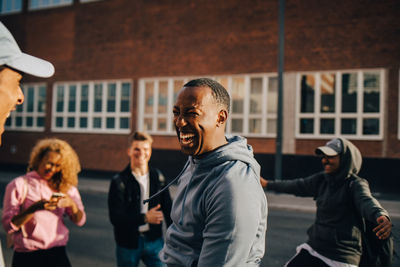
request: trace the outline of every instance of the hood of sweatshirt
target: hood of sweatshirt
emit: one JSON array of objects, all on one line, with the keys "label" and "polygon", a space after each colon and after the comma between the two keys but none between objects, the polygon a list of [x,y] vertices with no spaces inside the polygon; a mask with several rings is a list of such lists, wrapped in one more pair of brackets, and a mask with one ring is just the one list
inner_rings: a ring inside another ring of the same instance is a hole
[{"label": "hood of sweatshirt", "polygon": [[261,176],[260,175],[260,166],[254,158],[253,150],[251,146],[247,144],[247,140],[240,136],[226,136],[228,143],[210,152],[203,154],[196,158],[189,156],[188,160],[183,168],[179,174],[166,186],[161,190],[155,194],[148,199],[144,200],[144,204],[148,202],[152,199],[156,197],[166,190],[180,178],[187,168],[190,168],[196,165],[196,168],[202,170],[210,170],[214,167],[230,161],[238,160],[243,162],[249,166],[253,170],[257,177]]},{"label": "hood of sweatshirt", "polygon": [[228,143],[210,152],[204,154],[199,157],[195,157],[189,156],[189,161],[199,166],[197,168],[206,169],[211,169],[215,166],[217,166],[227,161],[241,161],[248,165],[258,176],[260,172],[260,166],[254,158],[253,150],[251,146],[248,144],[246,139],[240,136],[226,136]]},{"label": "hood of sweatshirt", "polygon": [[362,161],[362,157],[360,152],[358,148],[352,143],[343,137],[339,138],[342,143],[343,147],[343,151],[340,155],[340,164],[339,171],[334,174],[328,175],[330,174],[324,174],[329,178],[333,178],[334,181],[343,181],[348,178],[353,174],[357,175],[361,169]]}]

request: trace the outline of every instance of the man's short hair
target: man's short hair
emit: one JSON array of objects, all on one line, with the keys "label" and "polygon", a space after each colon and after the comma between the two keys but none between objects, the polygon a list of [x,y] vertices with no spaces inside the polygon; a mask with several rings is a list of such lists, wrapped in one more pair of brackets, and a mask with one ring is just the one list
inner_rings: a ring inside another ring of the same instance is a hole
[{"label": "man's short hair", "polygon": [[153,141],[152,137],[148,134],[144,132],[136,131],[130,136],[129,141],[129,146],[135,141],[146,141],[150,143],[150,145],[151,145]]},{"label": "man's short hair", "polygon": [[189,81],[183,86],[185,87],[208,87],[212,90],[212,94],[216,102],[226,108],[226,109],[229,114],[230,106],[230,97],[226,89],[219,83],[218,82],[208,78],[200,78]]}]

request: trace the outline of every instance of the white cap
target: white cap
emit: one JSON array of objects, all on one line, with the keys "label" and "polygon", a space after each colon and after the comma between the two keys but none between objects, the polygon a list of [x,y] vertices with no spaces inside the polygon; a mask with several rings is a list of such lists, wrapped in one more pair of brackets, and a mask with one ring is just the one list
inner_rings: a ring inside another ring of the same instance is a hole
[{"label": "white cap", "polygon": [[25,73],[30,74],[34,76],[46,78],[53,75],[55,70],[53,65],[49,62],[33,56],[23,53],[20,49],[18,45],[12,35],[4,25],[0,21],[0,65],[6,65],[12,68]]}]

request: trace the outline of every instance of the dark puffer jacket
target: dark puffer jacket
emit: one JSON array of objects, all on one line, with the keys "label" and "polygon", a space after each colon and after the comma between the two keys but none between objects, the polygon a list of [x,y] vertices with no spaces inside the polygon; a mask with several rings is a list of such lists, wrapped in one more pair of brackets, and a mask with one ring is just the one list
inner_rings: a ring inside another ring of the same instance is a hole
[{"label": "dark puffer jacket", "polygon": [[[362,158],[358,149],[351,143],[345,139],[341,138],[344,150],[341,156],[339,171],[333,175],[329,175],[323,172],[318,173],[308,177],[285,181],[269,181],[267,188],[270,190],[294,194],[298,196],[313,197],[316,202],[317,209],[316,218],[314,224],[308,229],[307,233],[309,238],[307,242],[313,249],[322,255],[330,259],[351,264],[358,265],[361,254],[361,228],[358,214],[361,212],[367,220],[376,223],[376,219],[383,215],[389,217],[387,211],[383,209],[379,203],[371,194],[368,183],[365,179],[359,178],[357,175],[361,167]],[[354,182],[350,190],[350,181]]]}]

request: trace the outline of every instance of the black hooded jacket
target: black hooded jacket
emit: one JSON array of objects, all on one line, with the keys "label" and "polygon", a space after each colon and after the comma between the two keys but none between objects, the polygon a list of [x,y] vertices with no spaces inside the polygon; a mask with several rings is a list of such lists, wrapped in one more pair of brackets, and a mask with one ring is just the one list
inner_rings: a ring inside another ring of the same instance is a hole
[{"label": "black hooded jacket", "polygon": [[[108,199],[109,218],[114,228],[114,236],[117,244],[122,247],[136,249],[138,246],[139,226],[145,224],[144,216],[141,212],[140,193],[140,188],[139,184],[133,175],[129,164],[124,170],[113,177],[110,184]],[[168,189],[154,199],[150,200],[148,210],[160,204],[167,227],[171,224],[170,214],[172,202]],[[149,195],[153,195],[163,187],[165,178],[158,169],[150,168],[150,190]],[[153,240],[162,237],[162,224],[157,225],[153,224],[149,224],[150,230],[144,234],[149,240]]]},{"label": "black hooded jacket", "polygon": [[[313,249],[322,255],[330,259],[345,263],[358,265],[361,254],[361,226],[359,218],[360,213],[369,221],[375,223],[377,218],[383,215],[389,217],[387,211],[383,209],[379,203],[371,194],[369,186],[367,181],[357,176],[361,166],[362,159],[359,150],[351,143],[345,139],[341,138],[343,145],[343,152],[340,157],[340,166],[339,171],[332,175],[321,172],[308,177],[285,181],[269,181],[267,186],[268,190],[283,192],[305,197],[313,197],[316,202],[317,209],[315,223],[308,229],[307,233],[309,238],[307,242]],[[350,188],[350,182],[354,183]]]}]

